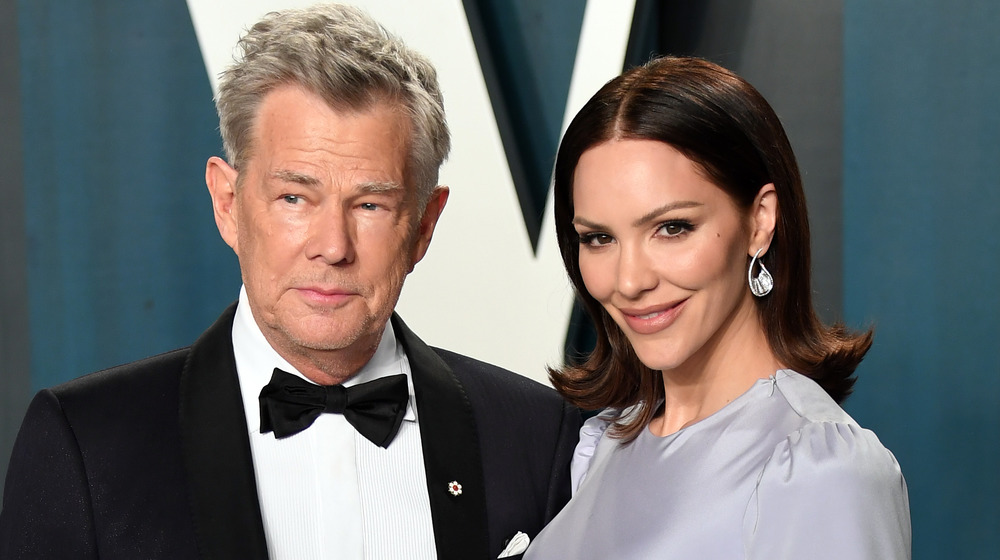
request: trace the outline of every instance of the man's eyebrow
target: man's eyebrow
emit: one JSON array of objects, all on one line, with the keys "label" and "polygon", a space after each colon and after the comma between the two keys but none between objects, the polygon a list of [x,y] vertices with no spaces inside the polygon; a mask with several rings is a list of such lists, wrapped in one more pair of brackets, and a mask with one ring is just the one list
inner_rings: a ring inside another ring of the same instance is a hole
[{"label": "man's eyebrow", "polygon": [[[302,173],[284,169],[279,169],[271,172],[270,176],[281,181],[293,183],[308,186],[317,186],[321,184],[320,180],[312,176]],[[365,193],[376,194],[393,192],[403,190],[403,185],[392,181],[369,181],[358,184],[356,190]]]},{"label": "man's eyebrow", "polygon": [[402,190],[404,188],[401,184],[394,182],[386,182],[372,181],[362,183],[357,186],[358,190],[365,193],[377,194],[386,193]]},{"label": "man's eyebrow", "polygon": [[270,175],[274,178],[286,182],[294,183],[311,186],[318,185],[320,181],[314,177],[301,173],[283,169],[274,170]]}]

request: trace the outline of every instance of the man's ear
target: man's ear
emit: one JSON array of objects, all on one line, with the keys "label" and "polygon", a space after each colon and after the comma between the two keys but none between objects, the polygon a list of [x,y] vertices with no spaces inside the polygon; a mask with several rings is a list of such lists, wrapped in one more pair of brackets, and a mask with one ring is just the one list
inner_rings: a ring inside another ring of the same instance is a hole
[{"label": "man's ear", "polygon": [[417,235],[409,269],[412,273],[413,268],[425,255],[431,241],[438,220],[446,205],[450,192],[448,186],[438,186],[434,190],[428,200],[418,227]]},{"label": "man's ear", "polygon": [[751,207],[750,220],[751,231],[748,255],[752,257],[759,249],[763,249],[761,255],[766,253],[773,238],[779,209],[775,187],[771,182],[761,187]]},{"label": "man's ear", "polygon": [[222,239],[234,250],[238,252],[238,222],[233,214],[236,203],[236,187],[238,172],[222,159],[214,155],[208,161],[206,167],[206,182],[212,201],[215,220]]}]

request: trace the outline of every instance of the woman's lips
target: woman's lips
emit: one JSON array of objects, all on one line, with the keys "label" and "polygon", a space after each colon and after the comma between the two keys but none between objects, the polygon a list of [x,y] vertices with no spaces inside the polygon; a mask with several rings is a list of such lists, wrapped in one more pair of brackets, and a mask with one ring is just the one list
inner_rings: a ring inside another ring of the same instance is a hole
[{"label": "woman's lips", "polygon": [[653,334],[669,327],[679,315],[688,300],[686,299],[664,305],[647,307],[640,309],[619,309],[630,329],[639,334]]}]

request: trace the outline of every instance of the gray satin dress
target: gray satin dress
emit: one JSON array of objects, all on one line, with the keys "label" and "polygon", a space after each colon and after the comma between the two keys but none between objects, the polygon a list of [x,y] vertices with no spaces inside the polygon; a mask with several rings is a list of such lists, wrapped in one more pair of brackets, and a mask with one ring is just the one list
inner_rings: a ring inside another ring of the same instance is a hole
[{"label": "gray satin dress", "polygon": [[661,439],[646,429],[630,445],[604,434],[609,421],[594,417],[584,425],[573,466],[574,496],[561,513],[535,538],[524,557],[528,560],[653,559],[731,559],[886,560],[910,558],[910,524],[907,489],[897,461],[872,432],[860,427],[815,382],[786,369],[755,383],[749,390],[715,414]]}]

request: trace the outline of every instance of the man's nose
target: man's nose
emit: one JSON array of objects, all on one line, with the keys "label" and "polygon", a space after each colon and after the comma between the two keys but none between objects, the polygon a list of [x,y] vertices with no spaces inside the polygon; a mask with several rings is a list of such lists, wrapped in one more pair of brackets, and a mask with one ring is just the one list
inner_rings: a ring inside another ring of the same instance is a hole
[{"label": "man's nose", "polygon": [[616,289],[621,295],[628,299],[637,299],[643,292],[655,288],[657,283],[657,276],[649,256],[643,247],[632,244],[628,246],[622,246],[619,253]]},{"label": "man's nose", "polygon": [[308,237],[305,247],[307,259],[321,259],[330,265],[354,262],[355,256],[355,230],[352,219],[348,211],[338,202],[330,201],[326,204],[321,205],[313,215],[308,228]]}]

